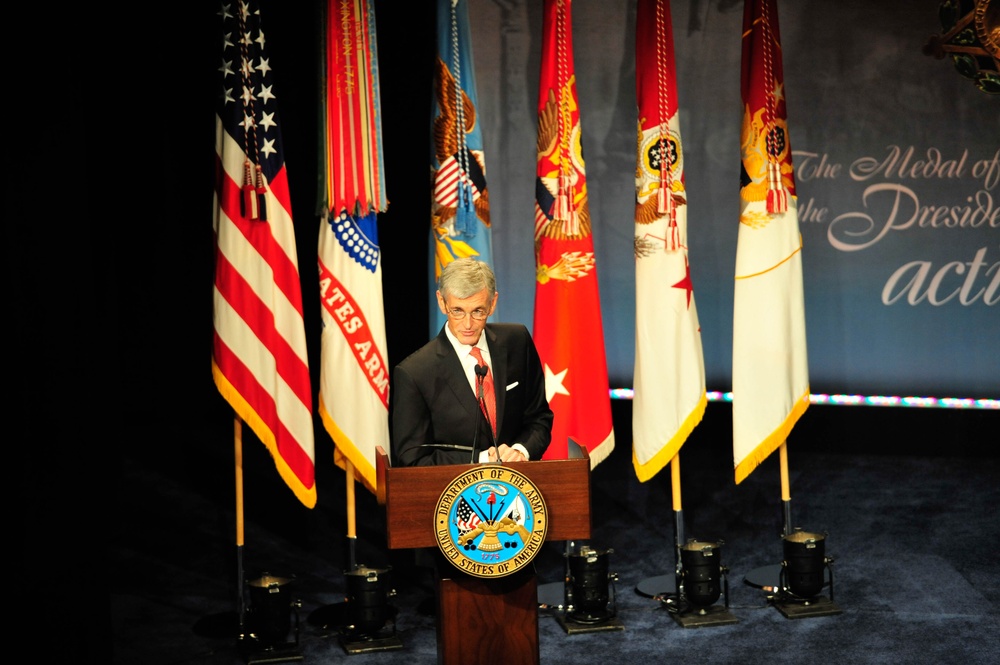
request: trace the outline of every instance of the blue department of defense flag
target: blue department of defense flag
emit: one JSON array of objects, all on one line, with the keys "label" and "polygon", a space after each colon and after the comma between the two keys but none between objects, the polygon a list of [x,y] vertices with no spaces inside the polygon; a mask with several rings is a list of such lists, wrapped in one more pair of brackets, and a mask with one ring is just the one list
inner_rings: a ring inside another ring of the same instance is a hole
[{"label": "blue department of defense flag", "polygon": [[319,413],[323,423],[334,443],[334,463],[341,468],[353,467],[355,478],[371,491],[376,491],[375,446],[389,450],[388,406],[389,402],[389,375],[382,284],[382,264],[377,227],[377,213],[385,210],[377,56],[374,9],[371,0],[328,0],[325,22],[326,31],[323,90],[325,184],[321,188],[318,263],[322,327]]},{"label": "blue department of defense flag", "polygon": [[786,440],[794,425],[809,406],[810,392],[808,374],[802,266],[802,241],[798,223],[792,155],[787,124],[780,38],[776,0],[745,0],[743,30],[741,89],[743,104],[741,142],[740,213],[735,274],[733,360],[733,438],[735,478],[737,485]]},{"label": "blue department of defense flag", "polygon": [[252,0],[235,5],[224,5],[220,12],[223,53],[219,70],[220,95],[217,107],[216,153],[217,165],[214,217],[216,253],[213,301],[214,331],[212,362],[213,377],[221,394],[270,451],[281,477],[305,506],[313,508],[317,498],[314,476],[314,443],[311,387],[304,327],[301,292],[287,175],[283,157],[274,75],[265,52],[258,2]]},{"label": "blue department of defense flag", "polygon": [[438,54],[435,66],[432,117],[431,168],[433,183],[429,261],[429,332],[431,337],[437,335],[446,321],[438,306],[436,298],[437,281],[443,266],[458,258],[474,256],[493,267],[490,209],[486,180],[486,168],[482,134],[478,118],[476,84],[469,24],[467,0],[437,0],[437,36]]},{"label": "blue department of defense flag", "polygon": [[702,343],[688,259],[687,230],[688,212],[684,176],[684,154],[679,122],[673,36],[669,0],[639,0],[636,24],[636,70],[640,139],[637,149],[635,225],[636,313],[636,352],[634,370],[633,425],[633,465],[639,481],[649,480],[673,459],[703,416],[707,403]]}]

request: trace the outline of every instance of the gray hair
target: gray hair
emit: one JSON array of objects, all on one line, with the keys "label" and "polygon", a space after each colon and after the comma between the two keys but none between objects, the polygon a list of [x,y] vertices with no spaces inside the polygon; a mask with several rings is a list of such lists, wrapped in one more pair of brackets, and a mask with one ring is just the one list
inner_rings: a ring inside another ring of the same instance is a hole
[{"label": "gray hair", "polygon": [[471,256],[454,260],[443,267],[439,280],[439,287],[442,297],[446,299],[450,296],[460,299],[468,298],[486,288],[488,299],[491,301],[496,292],[496,282],[494,273],[488,264]]}]

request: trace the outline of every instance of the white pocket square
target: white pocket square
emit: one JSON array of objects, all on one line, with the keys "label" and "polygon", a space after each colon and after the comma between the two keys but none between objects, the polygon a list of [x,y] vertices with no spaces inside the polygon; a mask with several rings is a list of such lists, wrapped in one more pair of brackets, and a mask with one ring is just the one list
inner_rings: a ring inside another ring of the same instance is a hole
[{"label": "white pocket square", "polygon": [[519,383],[520,382],[516,381],[512,383],[508,385],[507,384],[505,391],[509,391],[518,385]]}]

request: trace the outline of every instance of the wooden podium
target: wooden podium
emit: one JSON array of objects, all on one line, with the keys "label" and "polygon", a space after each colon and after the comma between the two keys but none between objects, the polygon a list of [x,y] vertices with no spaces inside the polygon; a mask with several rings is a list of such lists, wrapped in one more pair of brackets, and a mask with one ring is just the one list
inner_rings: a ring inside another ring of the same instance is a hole
[{"label": "wooden podium", "polygon": [[[439,576],[437,594],[437,630],[438,664],[443,665],[537,665],[539,661],[537,579],[532,566],[503,577],[485,579],[471,576],[455,568]],[[459,475],[479,465],[474,464],[392,468],[385,451],[379,446],[376,451],[377,501],[385,507],[388,548],[393,549],[438,547],[434,527],[435,509],[443,491]],[[547,540],[583,540],[591,538],[590,499],[590,461],[585,451],[581,458],[513,463],[510,467],[527,476],[543,496],[548,516]]]}]

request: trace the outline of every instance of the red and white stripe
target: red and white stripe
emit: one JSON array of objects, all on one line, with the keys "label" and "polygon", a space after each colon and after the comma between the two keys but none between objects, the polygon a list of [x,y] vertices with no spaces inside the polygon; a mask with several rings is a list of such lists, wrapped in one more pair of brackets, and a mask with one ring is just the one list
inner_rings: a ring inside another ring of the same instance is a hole
[{"label": "red and white stripe", "polygon": [[312,394],[303,317],[301,290],[286,173],[282,167],[267,188],[268,222],[250,221],[241,214],[240,202],[244,151],[224,130],[220,118],[217,129],[217,182],[214,226],[216,242],[216,268],[213,299],[214,320],[213,373],[218,390],[270,451],[280,474],[299,499],[310,508],[316,503]]},{"label": "red and white stripe", "polygon": [[465,181],[472,191],[473,202],[478,201],[481,195],[474,183],[462,169],[457,159],[452,155],[442,163],[435,176],[434,201],[442,206],[451,208],[457,207],[459,183]]}]

